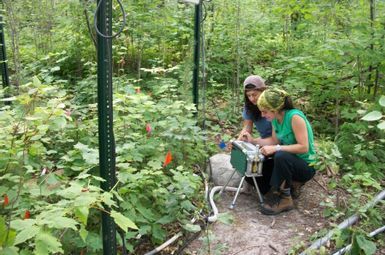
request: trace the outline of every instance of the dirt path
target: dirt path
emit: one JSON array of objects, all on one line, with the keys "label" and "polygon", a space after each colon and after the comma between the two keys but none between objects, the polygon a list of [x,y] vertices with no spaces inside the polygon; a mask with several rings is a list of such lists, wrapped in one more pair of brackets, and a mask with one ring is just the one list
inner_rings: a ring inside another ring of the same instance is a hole
[{"label": "dirt path", "polygon": [[[322,215],[323,208],[318,204],[327,197],[325,189],[315,181],[311,180],[303,188],[300,198],[295,201],[296,209],[276,216],[267,216],[260,213],[257,209],[257,202],[256,195],[247,195],[241,194],[238,199],[236,207],[232,210],[228,209],[235,193],[227,192],[215,201],[220,213],[229,213],[233,219],[233,223],[229,225],[217,221],[209,226],[210,238],[210,250],[207,244],[207,232],[201,234],[200,238],[194,240],[184,252],[185,255],[212,255],[216,254],[231,255],[250,255],[287,254],[292,247],[301,243],[302,240],[305,244],[310,236],[327,225]],[[315,179],[320,183],[321,176],[316,175]]]}]

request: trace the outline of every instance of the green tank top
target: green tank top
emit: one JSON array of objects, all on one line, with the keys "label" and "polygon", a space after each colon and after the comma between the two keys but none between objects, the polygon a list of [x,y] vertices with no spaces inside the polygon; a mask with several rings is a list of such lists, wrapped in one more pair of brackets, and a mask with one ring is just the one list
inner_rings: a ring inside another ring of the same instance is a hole
[{"label": "green tank top", "polygon": [[286,110],[283,119],[282,123],[279,123],[277,119],[272,119],[272,125],[274,128],[277,137],[281,145],[286,145],[297,144],[297,142],[291,124],[293,115],[298,115],[305,120],[306,125],[308,134],[309,149],[307,153],[299,154],[295,154],[299,157],[303,159],[307,162],[310,163],[315,161],[315,155],[316,155],[314,143],[314,138],[312,129],[310,124],[303,112],[297,109],[292,109],[290,110]]}]

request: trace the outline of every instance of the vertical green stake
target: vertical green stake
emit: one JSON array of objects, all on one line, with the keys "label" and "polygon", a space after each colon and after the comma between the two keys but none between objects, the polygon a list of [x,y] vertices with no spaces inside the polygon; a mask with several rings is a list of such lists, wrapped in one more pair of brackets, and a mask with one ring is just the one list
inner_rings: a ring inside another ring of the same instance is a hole
[{"label": "vertical green stake", "polygon": [[[0,67],[2,75],[2,80],[3,88],[5,88],[9,87],[9,77],[7,63],[6,51],[4,35],[3,18],[3,13],[0,13],[0,59]],[[3,1],[0,1],[1,5],[1,8],[3,8]]]},{"label": "vertical green stake", "polygon": [[[115,177],[115,143],[113,131],[113,115],[112,92],[112,39],[108,39],[103,37],[98,34],[97,39],[98,82],[98,108],[99,152],[100,174],[106,181],[101,183],[101,188],[106,191],[110,191],[116,182]],[[113,220],[108,213],[102,212],[102,219],[103,245],[103,255],[113,255],[117,254],[116,234],[116,226]],[[112,33],[112,27],[111,23],[112,17],[112,5],[111,0],[103,0],[97,13],[97,25],[100,32],[105,35],[110,36]],[[110,210],[107,206],[106,211]]]},{"label": "vertical green stake", "polygon": [[201,2],[197,5],[195,5],[194,29],[194,59],[193,80],[193,102],[195,105],[197,112],[195,113],[195,117],[198,111],[199,97],[198,84],[199,86],[199,62],[200,40],[200,34],[201,14],[202,4]]}]

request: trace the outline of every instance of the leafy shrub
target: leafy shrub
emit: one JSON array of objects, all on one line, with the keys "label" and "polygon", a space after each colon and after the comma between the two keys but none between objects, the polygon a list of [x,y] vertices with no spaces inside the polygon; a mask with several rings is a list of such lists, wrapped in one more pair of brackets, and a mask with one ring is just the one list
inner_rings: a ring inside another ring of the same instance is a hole
[{"label": "leafy shrub", "polygon": [[[193,172],[192,165],[202,160],[205,156],[200,130],[192,119],[193,106],[164,98],[157,104],[144,94],[116,94],[114,103],[115,107],[115,127],[118,183],[114,189],[108,192],[103,191],[98,187],[102,180],[98,175],[98,166],[97,113],[95,104],[81,106],[73,104],[68,95],[56,87],[42,84],[36,77],[33,82],[21,87],[21,94],[13,99],[13,105],[1,107],[0,120],[2,128],[0,135],[0,166],[1,180],[0,193],[4,200],[1,208],[0,229],[0,242],[2,251],[11,254],[21,253],[25,254],[70,253],[81,250],[91,254],[99,254],[101,248],[100,225],[100,213],[106,205],[111,208],[111,214],[120,228],[126,232],[126,240],[129,240],[128,248],[133,251],[136,245],[144,240],[150,240],[154,243],[159,243],[165,240],[171,230],[180,225],[187,224],[196,210],[203,206],[198,192],[201,187],[200,177]],[[163,163],[165,155],[169,150],[172,154],[173,160],[166,167]],[[146,124],[151,125],[151,131],[146,128]]]},{"label": "leafy shrub", "polygon": [[336,140],[338,147],[343,155],[344,170],[351,171],[354,173],[359,174],[364,172],[368,172],[372,174],[372,176],[378,179],[384,177],[385,164],[385,133],[380,129],[370,124],[370,122],[366,122],[364,116],[363,120],[357,120],[354,122],[347,122],[342,125]]}]

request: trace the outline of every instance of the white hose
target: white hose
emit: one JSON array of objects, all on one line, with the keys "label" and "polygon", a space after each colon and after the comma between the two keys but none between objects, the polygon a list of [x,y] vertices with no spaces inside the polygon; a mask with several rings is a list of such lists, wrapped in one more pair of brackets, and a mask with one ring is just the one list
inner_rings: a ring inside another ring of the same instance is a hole
[{"label": "white hose", "polygon": [[[223,189],[223,186],[216,186],[211,189],[208,199],[211,207],[212,207],[213,215],[208,217],[207,220],[209,222],[214,222],[217,220],[218,216],[218,210],[214,202],[214,197],[215,193]],[[168,240],[162,244],[151,251],[144,254],[147,255],[152,255],[156,254],[174,242],[180,237],[184,234],[180,231]],[[207,180],[201,170],[199,166],[198,168],[201,172],[202,176],[204,180],[205,190],[205,197],[207,197],[208,191],[208,184]],[[226,191],[231,191],[236,192],[238,188],[234,187],[228,187],[228,186],[223,190]],[[191,223],[194,223],[196,221],[196,217],[191,220]],[[245,191],[245,187],[240,190],[241,193]],[[209,160],[209,162],[211,168],[211,163]]]},{"label": "white hose", "polygon": [[[208,218],[208,222],[214,222],[217,220],[218,216],[218,210],[214,202],[214,197],[215,193],[223,189],[223,186],[216,186],[212,188],[209,197],[209,201],[211,208],[212,206],[213,215],[209,217]],[[227,187],[223,190],[227,191],[231,191],[236,192],[238,188],[232,187]],[[244,192],[244,188],[243,187],[240,191],[240,192]]]},{"label": "white hose", "polygon": [[[350,226],[354,224],[359,218],[358,214],[354,214],[354,215],[350,217],[337,226],[338,227],[328,232],[326,236],[317,240],[308,248],[303,252],[299,255],[305,255],[312,250],[316,250],[318,249],[328,241],[334,234],[337,230],[341,230]],[[378,203],[381,200],[385,199],[385,190],[384,190],[378,194],[375,198],[364,206],[364,210],[366,210]]]}]

